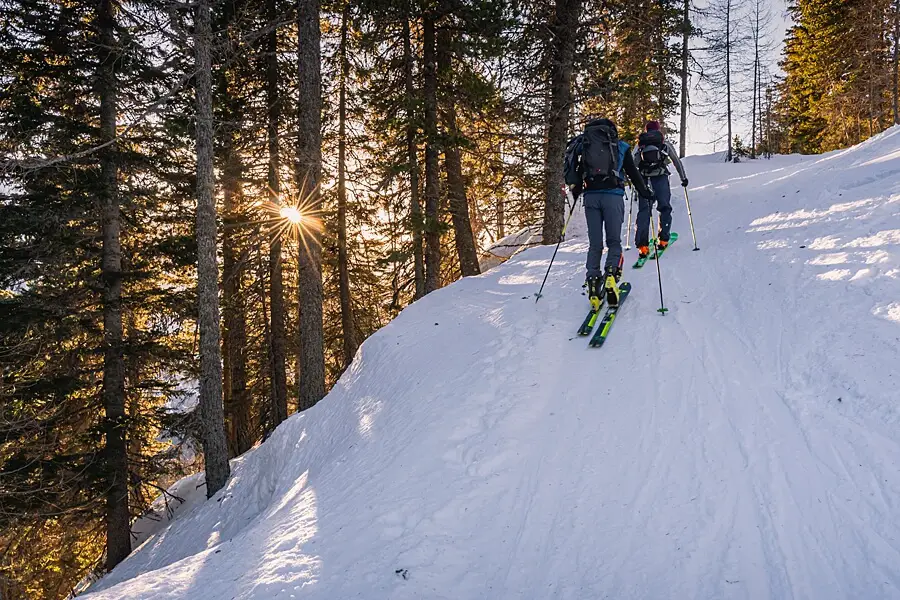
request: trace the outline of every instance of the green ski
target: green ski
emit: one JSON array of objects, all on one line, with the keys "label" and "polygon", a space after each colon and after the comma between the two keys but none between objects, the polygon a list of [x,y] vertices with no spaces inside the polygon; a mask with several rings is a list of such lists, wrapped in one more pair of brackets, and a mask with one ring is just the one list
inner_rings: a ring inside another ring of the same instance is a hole
[{"label": "green ski", "polygon": [[632,267],[634,269],[638,269],[643,267],[645,263],[649,260],[650,256],[649,254],[648,256],[644,257],[639,257]]},{"label": "green ski", "polygon": [[632,287],[629,282],[623,282],[619,284],[619,303],[617,307],[609,306],[604,316],[589,343],[590,347],[599,347],[605,342],[618,311],[628,296]]},{"label": "green ski", "polygon": [[[655,252],[651,252],[650,259],[655,259],[661,257],[667,248],[660,248],[657,246],[655,246],[656,250]],[[669,245],[670,246],[678,240],[678,233],[673,232],[670,234]]]},{"label": "green ski", "polygon": [[[634,263],[632,268],[637,269],[642,268],[648,260],[653,260],[662,255],[665,251],[665,249],[659,249],[655,243],[651,242],[650,248],[651,246],[650,254],[646,257],[640,258]],[[678,234],[674,232],[670,234],[669,244],[671,244],[678,240]]]},{"label": "green ski", "polygon": [[583,336],[590,335],[597,320],[599,313],[602,308],[606,298],[601,298],[601,304],[596,311],[591,309],[585,319],[578,331],[578,335]]}]

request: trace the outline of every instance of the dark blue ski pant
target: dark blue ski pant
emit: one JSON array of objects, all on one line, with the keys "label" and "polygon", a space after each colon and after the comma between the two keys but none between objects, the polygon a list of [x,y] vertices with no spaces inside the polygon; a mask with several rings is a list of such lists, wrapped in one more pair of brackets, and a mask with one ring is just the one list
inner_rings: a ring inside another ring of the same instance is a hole
[{"label": "dark blue ski pant", "polygon": [[[648,178],[655,195],[655,199],[659,215],[660,229],[659,240],[669,241],[672,219],[671,192],[668,175],[661,175]],[[650,234],[651,200],[639,198],[639,209],[637,217],[635,242],[636,246],[648,246]]]},{"label": "dark blue ski pant", "polygon": [[594,191],[586,191],[583,196],[583,204],[587,224],[589,243],[586,266],[587,272],[587,278],[596,277],[602,277],[604,273],[602,266],[602,253],[604,245],[604,231],[608,250],[606,261],[606,267],[621,267],[622,251],[621,231],[625,213],[624,204],[624,196],[620,194]]}]

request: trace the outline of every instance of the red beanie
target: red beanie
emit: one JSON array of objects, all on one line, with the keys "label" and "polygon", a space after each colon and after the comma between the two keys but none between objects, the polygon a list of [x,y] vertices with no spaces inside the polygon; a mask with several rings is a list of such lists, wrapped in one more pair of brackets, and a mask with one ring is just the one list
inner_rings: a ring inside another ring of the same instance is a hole
[{"label": "red beanie", "polygon": [[660,125],[659,121],[655,120],[652,120],[647,122],[645,127],[646,131],[659,131],[660,129]]}]

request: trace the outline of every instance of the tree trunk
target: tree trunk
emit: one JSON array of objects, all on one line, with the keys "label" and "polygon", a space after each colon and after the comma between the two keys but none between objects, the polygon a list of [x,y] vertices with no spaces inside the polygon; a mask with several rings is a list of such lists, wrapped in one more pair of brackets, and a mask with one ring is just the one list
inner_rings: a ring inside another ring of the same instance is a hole
[{"label": "tree trunk", "polygon": [[[279,236],[270,242],[269,257],[270,298],[271,310],[270,344],[269,353],[271,377],[270,401],[271,427],[273,429],[286,419],[288,414],[287,398],[288,394],[286,369],[287,353],[286,316],[283,275],[282,241]],[[267,177],[269,200],[273,205],[281,205],[280,190],[280,164],[279,125],[281,110],[281,101],[279,89],[279,74],[277,48],[277,30],[272,30],[265,38],[266,63],[266,83],[268,170]],[[275,23],[279,16],[275,0],[266,0],[266,14],[269,23]]]},{"label": "tree trunk", "polygon": [[275,428],[288,417],[286,359],[287,338],[285,320],[286,315],[284,294],[283,271],[282,242],[278,239],[271,242],[269,254],[270,302],[271,306],[270,347],[269,353],[271,377],[270,385],[271,417],[271,428]]},{"label": "tree trunk", "polygon": [[690,19],[690,0],[684,0],[682,31],[681,79],[681,110],[679,140],[679,156],[684,159],[686,152],[686,137],[688,110],[689,60],[689,42],[691,26]]},{"label": "tree trunk", "polygon": [[726,11],[726,68],[727,122],[727,146],[726,161],[730,163],[733,159],[732,116],[731,77],[731,1],[729,0]]},{"label": "tree trunk", "polygon": [[765,141],[764,149],[765,149],[766,158],[771,158],[773,150],[772,148],[771,127],[771,112],[772,92],[771,88],[767,84],[766,92]]},{"label": "tree trunk", "polygon": [[[298,128],[298,186],[307,206],[307,212],[321,219],[322,204],[319,187],[321,176],[321,134],[322,118],[320,46],[320,0],[297,0],[299,86],[297,114]],[[302,232],[298,279],[299,285],[299,410],[305,410],[316,404],[325,394],[325,378],[321,230],[317,227],[305,227]]]},{"label": "tree trunk", "polygon": [[[868,63],[864,69],[867,73],[866,78],[868,105],[868,113],[867,117],[868,127],[868,137],[875,135],[875,96],[876,92],[875,75],[878,71],[875,59],[875,52],[873,47],[875,44],[875,31],[870,29],[866,31],[873,23],[874,3],[870,3],[870,12],[866,15],[867,19],[866,25],[863,34],[866,43],[865,52]],[[878,29],[879,35],[882,31]]]},{"label": "tree trunk", "polygon": [[414,299],[421,298],[425,293],[425,281],[423,253],[423,218],[419,195],[419,172],[416,117],[415,113],[416,105],[413,70],[414,59],[411,46],[411,35],[408,18],[404,18],[404,63],[405,95],[407,126],[406,131],[407,155],[410,183],[410,212],[412,224],[414,263],[415,292]]},{"label": "tree trunk", "polygon": [[550,78],[550,105],[547,117],[547,140],[544,163],[544,220],[542,232],[544,244],[556,244],[561,238],[564,221],[565,202],[561,189],[564,180],[563,173],[563,166],[571,93],[575,44],[582,5],[582,0],[555,0],[555,21],[552,28],[553,37]]},{"label": "tree trunk", "polygon": [[[666,92],[668,76],[664,53],[666,52],[667,38],[664,32],[665,7],[663,4],[665,0],[658,0],[657,4],[658,14],[658,21],[653,27],[653,31],[655,40],[654,44],[655,48],[654,52],[658,54],[656,69],[657,80],[656,85],[657,100],[656,105],[656,117],[660,124],[662,131],[666,131],[666,116],[664,108],[664,96]],[[647,106],[653,106],[649,101]]]},{"label": "tree trunk", "polygon": [[497,201],[497,228],[498,240],[505,237],[505,200],[503,195],[499,195]]},{"label": "tree trunk", "polygon": [[453,75],[452,70],[451,32],[443,27],[437,34],[437,64],[442,85],[442,122],[448,138],[444,146],[445,164],[447,175],[447,192],[461,274],[465,277],[480,274],[477,251],[471,223],[465,181],[462,170],[461,155],[459,144],[460,133],[457,124],[455,92],[451,83]]},{"label": "tree trunk", "polygon": [[220,317],[218,293],[218,268],[216,260],[217,234],[214,188],[211,49],[212,40],[210,0],[198,0],[195,22],[195,47],[196,69],[195,82],[196,104],[197,202],[196,231],[198,251],[198,297],[200,341],[199,347],[200,355],[199,401],[202,424],[202,440],[205,462],[207,497],[210,498],[225,485],[230,474],[224,423],[224,416],[220,343]]},{"label": "tree trunk", "polygon": [[900,125],[900,0],[895,0],[893,17],[894,33],[892,83],[893,107],[893,120],[895,125]]},{"label": "tree trunk", "polygon": [[425,294],[430,293],[440,287],[441,250],[440,245],[440,224],[439,211],[440,199],[439,146],[437,116],[437,73],[435,53],[435,16],[427,11],[423,18],[423,43],[424,101],[425,115],[424,128],[426,141],[425,160]]},{"label": "tree trunk", "polygon": [[[223,188],[225,220],[226,225],[223,237],[223,278],[224,344],[224,403],[230,456],[241,455],[252,447],[250,420],[250,397],[247,385],[246,349],[247,345],[246,314],[242,288],[244,275],[244,266],[236,247],[235,228],[240,221],[241,188],[242,168],[238,151],[234,146],[234,128],[229,124],[225,129],[225,165],[223,169]],[[230,112],[229,117],[233,120],[239,118]]]},{"label": "tree trunk", "polygon": [[[237,133],[244,118],[239,99],[240,82],[235,80],[235,71],[224,66],[219,68],[219,101],[223,106],[224,121],[218,128],[221,141],[220,147],[223,159],[222,178],[224,210],[222,298],[223,318],[223,351],[224,385],[223,394],[226,428],[230,456],[240,455],[252,447],[250,420],[250,396],[247,386],[247,361],[246,354],[247,338],[246,307],[243,295],[244,265],[237,243],[236,229],[241,221],[243,166],[237,143]],[[228,31],[228,47],[231,52],[239,44],[232,32],[238,6],[236,2],[226,2],[222,8],[222,28]]]},{"label": "tree trunk", "polygon": [[271,289],[269,282],[271,275],[271,246],[269,250],[269,255],[265,258],[259,244],[255,247],[257,282],[262,312],[261,319],[263,330],[263,345],[267,350],[266,360],[259,366],[258,385],[269,391],[268,403],[264,410],[260,411],[259,420],[260,430],[263,440],[267,439],[274,429],[275,412],[274,391],[274,383],[272,375],[273,361],[273,342],[271,330],[271,316],[267,299],[266,291]]},{"label": "tree trunk", "polygon": [[[131,550],[128,481],[129,477],[126,432],[125,377],[122,307],[122,253],[120,237],[120,212],[118,190],[117,144],[113,143],[100,152],[101,181],[98,193],[102,212],[102,262],[104,341],[104,361],[102,394],[105,412],[104,426],[106,441],[105,451],[106,487],[106,524],[107,546],[106,569],[110,570],[127,557]],[[97,15],[99,34],[99,59],[98,88],[100,99],[100,125],[102,142],[113,140],[117,137],[117,99],[116,64],[119,57],[118,43],[115,34],[114,8],[111,0],[100,0]]]},{"label": "tree trunk", "polygon": [[757,99],[759,83],[759,69],[760,65],[759,56],[760,20],[760,0],[756,0],[754,31],[754,61],[753,84],[752,121],[752,130],[750,154],[751,158],[756,158],[757,109],[758,109]]},{"label": "tree trunk", "polygon": [[347,109],[346,91],[349,74],[349,61],[347,55],[349,10],[350,10],[349,0],[345,0],[341,20],[340,57],[338,158],[338,250],[339,280],[343,345],[344,368],[350,365],[356,353],[358,346],[354,322],[350,283],[347,243],[347,229],[346,154],[347,136],[346,131]]}]

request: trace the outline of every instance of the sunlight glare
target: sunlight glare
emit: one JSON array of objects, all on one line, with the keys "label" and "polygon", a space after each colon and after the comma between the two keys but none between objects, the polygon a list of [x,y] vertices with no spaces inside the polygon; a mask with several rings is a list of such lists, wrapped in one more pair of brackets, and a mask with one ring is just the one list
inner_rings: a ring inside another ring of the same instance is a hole
[{"label": "sunlight glare", "polygon": [[303,214],[296,207],[290,206],[285,206],[280,209],[279,213],[281,217],[289,221],[294,224],[298,224],[302,222],[304,218]]}]

